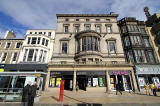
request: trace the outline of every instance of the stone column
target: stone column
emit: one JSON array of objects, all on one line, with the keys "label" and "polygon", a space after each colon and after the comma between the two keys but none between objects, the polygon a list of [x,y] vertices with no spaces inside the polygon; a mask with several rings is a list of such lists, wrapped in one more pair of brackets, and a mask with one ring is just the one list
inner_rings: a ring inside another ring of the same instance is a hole
[{"label": "stone column", "polygon": [[[47,69],[47,73],[45,86],[45,90],[48,90],[50,78],[50,71],[48,70]],[[43,83],[44,83],[44,82],[43,81]]]},{"label": "stone column", "polygon": [[76,70],[74,70],[73,79],[73,91],[76,91]]},{"label": "stone column", "polygon": [[135,92],[138,92],[138,89],[136,80],[134,72],[134,70],[131,70],[132,77],[133,81],[133,85],[134,85]]},{"label": "stone column", "polygon": [[110,92],[109,86],[110,85],[109,82],[110,84],[109,80],[109,75],[107,70],[106,73],[106,84],[107,84],[106,88],[106,92],[110,93],[108,92]]}]

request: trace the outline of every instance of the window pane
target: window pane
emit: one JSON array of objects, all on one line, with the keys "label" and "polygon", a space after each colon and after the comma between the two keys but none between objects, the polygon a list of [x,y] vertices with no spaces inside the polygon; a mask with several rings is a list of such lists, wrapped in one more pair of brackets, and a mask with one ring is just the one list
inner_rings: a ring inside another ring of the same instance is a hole
[{"label": "window pane", "polygon": [[144,42],[146,47],[150,47],[149,40],[148,39],[144,39]]},{"label": "window pane", "polygon": [[83,37],[82,40],[82,51],[86,51],[86,37]]},{"label": "window pane", "polygon": [[113,42],[109,42],[109,53],[115,53],[115,43]]},{"label": "window pane", "polygon": [[35,50],[34,61],[36,62],[37,59],[38,49]]},{"label": "window pane", "polygon": [[79,32],[79,26],[75,26],[75,31],[76,33]]},{"label": "window pane", "polygon": [[43,46],[45,42],[45,39],[43,37],[42,44]]},{"label": "window pane", "polygon": [[12,61],[16,61],[17,55],[17,53],[14,53]]},{"label": "window pane", "polygon": [[38,40],[37,44],[41,44],[40,43],[41,38],[39,37],[38,36]]},{"label": "window pane", "polygon": [[145,28],[140,28],[142,34],[146,34]]},{"label": "window pane", "polygon": [[99,26],[97,26],[97,32],[101,33],[99,32],[101,32],[101,27]]},{"label": "window pane", "polygon": [[92,46],[91,41],[91,37],[87,37],[88,50],[91,50],[91,44]]},{"label": "window pane", "polygon": [[64,26],[64,32],[68,32],[68,26]]},{"label": "window pane", "polygon": [[30,49],[29,52],[27,61],[32,61],[34,50],[35,49]]},{"label": "window pane", "polygon": [[28,50],[29,49],[25,49],[25,51],[23,61],[27,60],[26,59],[27,54]]},{"label": "window pane", "polygon": [[36,44],[37,37],[36,39],[36,37],[32,37],[32,41],[31,44]]},{"label": "window pane", "polygon": [[155,62],[154,55],[153,57],[153,53],[154,52],[150,51],[148,53],[150,61],[151,62]]},{"label": "window pane", "polygon": [[10,48],[11,43],[7,43],[6,48]]},{"label": "window pane", "polygon": [[46,42],[45,46],[48,46],[48,40],[46,40]]},{"label": "window pane", "polygon": [[2,61],[5,61],[7,57],[7,53],[4,53],[2,59]]},{"label": "window pane", "polygon": [[21,43],[19,41],[16,46],[16,48],[20,48]]},{"label": "window pane", "polygon": [[67,54],[67,42],[62,42],[62,53]]},{"label": "window pane", "polygon": [[29,36],[27,44],[31,44],[30,43],[31,38]]},{"label": "window pane", "polygon": [[39,61],[40,63],[42,58],[43,52],[43,50],[40,51]]}]

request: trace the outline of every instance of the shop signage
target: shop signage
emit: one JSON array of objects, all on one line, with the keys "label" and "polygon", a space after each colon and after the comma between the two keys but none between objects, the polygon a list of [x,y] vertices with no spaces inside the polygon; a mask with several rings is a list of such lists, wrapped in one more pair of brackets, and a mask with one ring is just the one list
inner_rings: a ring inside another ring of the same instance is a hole
[{"label": "shop signage", "polygon": [[113,71],[113,73],[112,71],[113,75],[127,75],[129,73],[126,71]]},{"label": "shop signage", "polygon": [[4,72],[4,69],[5,65],[4,64],[0,64],[0,72]]},{"label": "shop signage", "polygon": [[77,74],[78,75],[105,75],[105,72],[103,71],[99,71],[101,72],[97,71],[84,71],[86,72],[82,71],[78,71]]},{"label": "shop signage", "polygon": [[54,75],[73,75],[73,71],[51,71],[51,73],[49,74]]}]

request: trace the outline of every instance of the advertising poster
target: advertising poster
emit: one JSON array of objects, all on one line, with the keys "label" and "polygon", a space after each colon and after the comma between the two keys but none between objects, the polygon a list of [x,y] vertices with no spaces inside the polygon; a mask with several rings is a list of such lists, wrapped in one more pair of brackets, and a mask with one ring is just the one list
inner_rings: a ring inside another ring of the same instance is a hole
[{"label": "advertising poster", "polygon": [[56,86],[55,85],[55,78],[52,78],[52,87]]},{"label": "advertising poster", "polygon": [[100,86],[103,86],[103,78],[101,77],[100,76],[99,81]]},{"label": "advertising poster", "polygon": [[61,78],[57,78],[56,85],[58,87],[60,87]]},{"label": "advertising poster", "polygon": [[88,78],[88,87],[91,87],[91,78]]},{"label": "advertising poster", "polygon": [[98,78],[93,78],[93,85],[94,87],[98,86]]},{"label": "advertising poster", "polygon": [[144,86],[145,85],[145,81],[143,77],[140,77],[138,78],[139,82],[139,86]]}]

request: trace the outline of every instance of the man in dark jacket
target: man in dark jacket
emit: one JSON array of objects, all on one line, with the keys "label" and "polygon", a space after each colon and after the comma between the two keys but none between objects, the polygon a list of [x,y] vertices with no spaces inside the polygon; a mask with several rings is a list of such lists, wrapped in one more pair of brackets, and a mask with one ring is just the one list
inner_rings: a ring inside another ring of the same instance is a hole
[{"label": "man in dark jacket", "polygon": [[116,96],[119,91],[122,96],[121,88],[120,84],[118,82],[117,80],[116,85]]},{"label": "man in dark jacket", "polygon": [[29,83],[23,88],[22,95],[22,106],[29,106],[29,99],[31,96],[31,82],[27,82]]},{"label": "man in dark jacket", "polygon": [[34,98],[35,98],[37,94],[36,93],[38,87],[37,86],[36,82],[35,81],[31,87],[31,90],[32,94],[31,95],[30,102],[29,106],[33,106],[34,102]]}]

